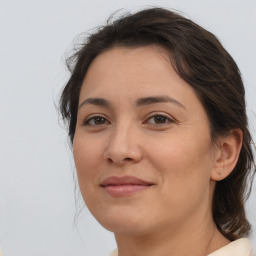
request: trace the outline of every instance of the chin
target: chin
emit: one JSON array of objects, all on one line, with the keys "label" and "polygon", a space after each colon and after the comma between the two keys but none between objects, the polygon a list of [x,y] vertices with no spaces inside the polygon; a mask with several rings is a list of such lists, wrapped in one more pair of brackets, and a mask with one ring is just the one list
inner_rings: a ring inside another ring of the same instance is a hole
[{"label": "chin", "polygon": [[145,214],[144,217],[140,217],[136,211],[134,214],[130,214],[126,211],[114,211],[116,212],[110,211],[113,213],[106,213],[106,211],[103,217],[101,213],[99,217],[95,213],[94,215],[97,220],[103,227],[112,232],[117,233],[129,234],[140,233],[146,230],[148,226],[145,221]]}]

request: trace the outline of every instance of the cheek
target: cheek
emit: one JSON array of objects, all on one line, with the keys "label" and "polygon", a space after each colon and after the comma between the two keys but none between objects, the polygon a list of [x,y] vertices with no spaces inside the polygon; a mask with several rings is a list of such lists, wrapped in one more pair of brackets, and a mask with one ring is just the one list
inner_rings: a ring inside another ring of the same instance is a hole
[{"label": "cheek", "polygon": [[[187,196],[192,193],[200,195],[200,191],[205,190],[208,188],[210,181],[210,173],[212,166],[210,140],[208,135],[198,134],[198,135],[190,133],[176,133],[166,139],[162,138],[151,142],[151,147],[149,147],[148,154],[151,159],[151,163],[153,163],[155,169],[159,171],[164,185],[163,187],[163,195],[170,195],[171,192],[176,196],[177,200]],[[152,154],[152,148],[154,148],[154,154]]]},{"label": "cheek", "polygon": [[74,139],[73,148],[74,160],[77,168],[77,172],[87,172],[98,163],[102,153],[102,143],[100,143],[100,140],[98,140],[92,137],[81,134],[81,133],[83,133],[78,131],[75,135]]},{"label": "cheek", "polygon": [[[165,165],[170,168],[186,166],[188,167],[183,170],[188,171],[192,168],[197,165],[205,164],[211,162],[210,155],[210,150],[211,148],[210,143],[210,139],[206,136],[202,135],[202,139],[201,136],[196,134],[189,131],[188,133],[174,132],[167,136],[158,137],[157,139],[148,139],[149,143],[147,143],[147,153],[155,163]],[[178,172],[178,168],[177,171],[173,170]]]},{"label": "cheek", "polygon": [[87,194],[93,190],[93,187],[96,183],[96,178],[99,171],[100,153],[101,147],[96,144],[91,144],[88,140],[78,136],[74,138],[73,150],[74,158],[77,174],[79,184],[81,192],[83,196]]},{"label": "cheek", "polygon": [[79,186],[81,194],[86,205],[89,210],[93,213],[98,204],[97,191],[98,186],[97,181],[97,176],[100,172],[99,161],[99,151],[95,144],[93,144],[93,148],[90,144],[88,140],[85,141],[79,138],[79,142],[74,142],[73,150],[74,152],[74,158]]},{"label": "cheek", "polygon": [[155,160],[155,168],[159,171],[162,178],[162,185],[160,189],[161,204],[158,208],[163,208],[167,216],[166,219],[179,220],[185,219],[193,215],[205,206],[208,205],[210,198],[210,174],[211,162],[208,154],[209,150],[204,145],[196,144],[192,141],[186,141],[184,137],[183,138],[184,143],[179,143],[173,139],[173,144],[168,145],[165,150],[156,149],[157,154]]}]

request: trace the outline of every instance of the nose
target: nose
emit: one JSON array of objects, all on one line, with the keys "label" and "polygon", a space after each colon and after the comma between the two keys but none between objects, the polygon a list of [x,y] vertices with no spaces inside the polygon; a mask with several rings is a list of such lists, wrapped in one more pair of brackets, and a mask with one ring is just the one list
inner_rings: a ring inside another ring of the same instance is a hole
[{"label": "nose", "polygon": [[119,166],[122,166],[129,163],[135,163],[139,162],[142,158],[142,149],[140,145],[139,144],[138,136],[135,130],[130,127],[129,127],[122,125],[121,127],[117,127],[111,131],[111,134],[108,141],[107,146],[104,153],[104,158],[107,162],[111,164],[115,164]]}]

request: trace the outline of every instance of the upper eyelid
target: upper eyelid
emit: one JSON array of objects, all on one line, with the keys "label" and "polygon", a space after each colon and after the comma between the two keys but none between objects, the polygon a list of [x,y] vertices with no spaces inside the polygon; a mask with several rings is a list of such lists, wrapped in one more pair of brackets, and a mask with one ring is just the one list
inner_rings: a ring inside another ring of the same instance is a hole
[{"label": "upper eyelid", "polygon": [[174,117],[169,114],[168,114],[164,112],[158,111],[154,112],[156,111],[152,112],[147,115],[146,116],[145,121],[155,116],[162,116],[171,120],[175,122],[176,121],[177,121]]},{"label": "upper eyelid", "polygon": [[156,114],[152,116],[151,115],[148,119],[147,117],[147,120],[152,118],[160,116],[161,117],[163,117],[167,119],[173,120],[174,119],[170,117],[165,115],[160,114]]},{"label": "upper eyelid", "polygon": [[[177,122],[175,120],[164,115],[154,115],[146,119],[147,120],[142,123],[146,124],[153,125],[161,126],[170,124],[175,123]],[[157,116],[160,116],[166,118],[166,121],[168,121],[160,124],[156,123],[150,123],[149,120]]]},{"label": "upper eyelid", "polygon": [[102,114],[92,114],[90,115],[89,115],[85,118],[84,118],[82,123],[85,124],[91,120],[92,119],[98,117],[104,118],[106,121],[110,123],[109,119],[104,115]]}]

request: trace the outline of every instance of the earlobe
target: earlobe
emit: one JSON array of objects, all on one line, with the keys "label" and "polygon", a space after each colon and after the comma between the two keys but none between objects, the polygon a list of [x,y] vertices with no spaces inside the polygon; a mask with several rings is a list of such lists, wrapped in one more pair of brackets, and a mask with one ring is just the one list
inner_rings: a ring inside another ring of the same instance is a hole
[{"label": "earlobe", "polygon": [[229,133],[229,134],[219,138],[219,146],[215,155],[215,163],[211,173],[211,179],[215,181],[219,181],[224,179],[232,172],[235,167],[238,160],[242,145],[243,138],[243,134],[241,130],[237,128],[238,129],[232,129]]}]

